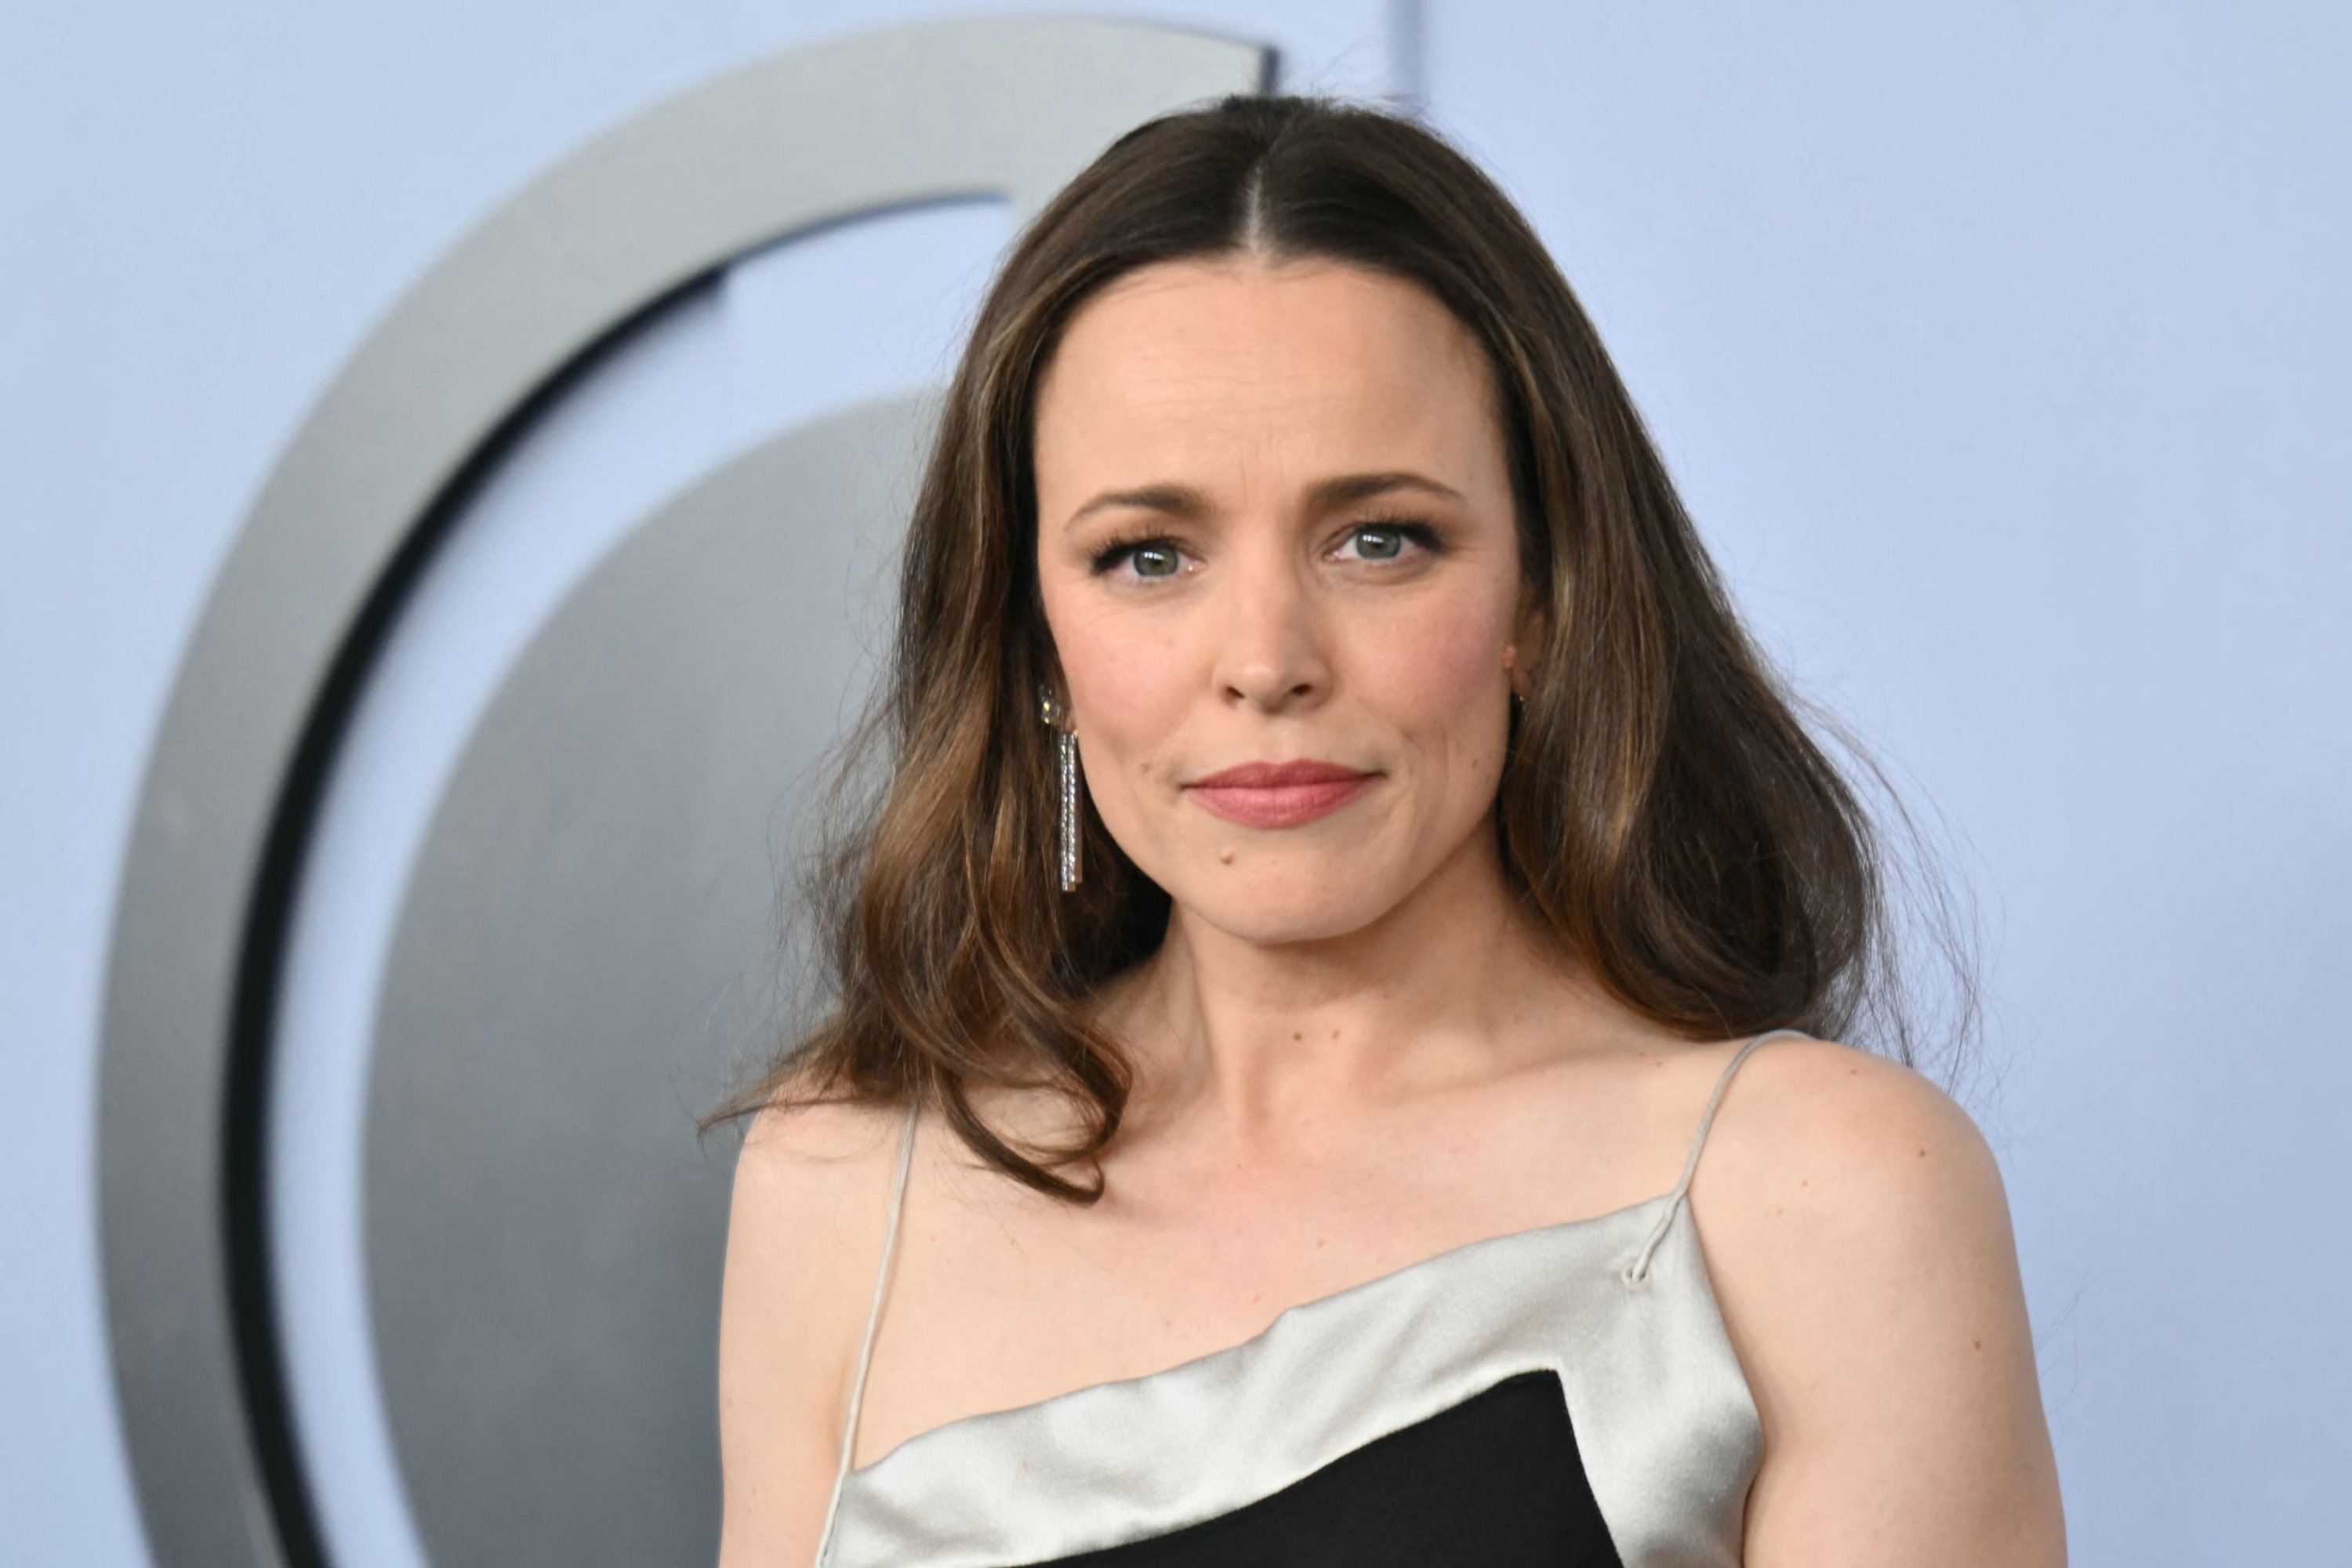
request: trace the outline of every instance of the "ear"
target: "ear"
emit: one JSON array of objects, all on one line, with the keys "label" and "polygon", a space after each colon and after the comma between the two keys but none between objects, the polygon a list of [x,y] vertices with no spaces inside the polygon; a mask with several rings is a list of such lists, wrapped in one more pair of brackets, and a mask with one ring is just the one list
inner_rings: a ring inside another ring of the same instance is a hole
[{"label": "ear", "polygon": [[1051,683],[1041,682],[1038,687],[1036,706],[1039,719],[1049,730],[1066,731],[1073,728],[1066,698]]},{"label": "ear", "polygon": [[1549,605],[1535,584],[1523,580],[1518,596],[1513,637],[1504,649],[1503,661],[1514,694],[1523,700],[1532,694],[1535,670],[1548,637],[1549,626]]},{"label": "ear", "polygon": [[1030,695],[1030,711],[1055,728],[1069,728],[1070,697],[1067,682],[1049,631],[1040,626],[1036,635],[1036,651],[1034,663],[1035,686]]},{"label": "ear", "polygon": [[1036,687],[1033,708],[1043,723],[1055,730],[1067,731],[1073,728],[1068,690],[1057,661],[1049,659]]}]

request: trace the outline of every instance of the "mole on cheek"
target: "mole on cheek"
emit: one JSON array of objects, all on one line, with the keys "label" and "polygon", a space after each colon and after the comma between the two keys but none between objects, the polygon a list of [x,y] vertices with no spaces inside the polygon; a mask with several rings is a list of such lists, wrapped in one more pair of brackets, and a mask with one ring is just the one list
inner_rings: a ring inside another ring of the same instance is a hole
[{"label": "mole on cheek", "polygon": [[1221,851],[1219,857],[1221,863],[1230,865],[1234,861],[1235,854],[1230,847]]}]

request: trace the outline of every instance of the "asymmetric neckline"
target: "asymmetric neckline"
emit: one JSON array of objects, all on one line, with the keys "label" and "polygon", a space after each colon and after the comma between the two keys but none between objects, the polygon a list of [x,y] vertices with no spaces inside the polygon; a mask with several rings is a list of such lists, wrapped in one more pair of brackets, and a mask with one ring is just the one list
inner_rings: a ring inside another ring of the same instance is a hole
[{"label": "asymmetric neckline", "polygon": [[927,1440],[981,1423],[1008,1417],[1043,1414],[1075,1400],[1113,1389],[1142,1387],[1224,1360],[1244,1356],[1287,1321],[1298,1321],[1337,1305],[1356,1301],[1471,1256],[1627,1222],[1633,1216],[1650,1214],[1683,1200],[1687,1195],[1681,1186],[1602,1213],[1531,1226],[1462,1242],[1351,1285],[1286,1306],[1263,1327],[1244,1339],[1139,1374],[1083,1384],[1036,1399],[956,1416],[903,1438],[866,1463],[849,1468],[846,1476],[862,1477]]},{"label": "asymmetric neckline", "polygon": [[[1605,1212],[1475,1238],[1285,1309],[1248,1338],[1152,1371],[953,1418],[904,1438],[864,1466],[850,1466],[921,1116],[911,1103],[817,1561],[826,1568],[997,1568],[1009,1563],[1172,1568],[1179,1564],[1413,1563],[1450,1559],[1475,1538],[1482,1561],[1596,1568],[1737,1568],[1745,1497],[1761,1456],[1761,1423],[1717,1304],[1694,1223],[1680,1224],[1708,1131],[1736,1069],[1774,1030],[1748,1039],[1719,1075],[1673,1190]],[[1526,1550],[1488,1550],[1496,1531]],[[1398,1534],[1371,1522],[1392,1518],[1409,1524]]]}]

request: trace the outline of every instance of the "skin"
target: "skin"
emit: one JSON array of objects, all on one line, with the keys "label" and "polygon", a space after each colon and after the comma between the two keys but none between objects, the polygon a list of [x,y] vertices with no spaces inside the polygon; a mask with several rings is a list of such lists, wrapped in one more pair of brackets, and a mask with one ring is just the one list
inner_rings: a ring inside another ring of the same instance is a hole
[{"label": "skin", "polygon": [[[1095,1206],[1055,1203],[984,1169],[935,1127],[920,1141],[854,1457],[862,1465],[942,1423],[1171,1366],[1253,1337],[1279,1313],[1470,1241],[1616,1210],[1671,1189],[1705,1100],[1738,1042],[1685,1042],[1612,1001],[1508,899],[1491,830],[1511,689],[1529,682],[1541,623],[1522,582],[1494,384],[1475,342],[1438,302],[1411,284],[1339,264],[1234,257],[1148,268],[1112,285],[1075,317],[1040,389],[1035,446],[1040,584],[1089,793],[1108,828],[1175,905],[1162,950],[1104,989],[1097,1016],[1133,1054],[1138,1086]],[[1690,1215],[1765,1431],[1765,1457],[1749,1500],[1746,1562],[1758,1568],[2059,1564],[2064,1559],[2058,1495],[2004,1195],[1982,1137],[1947,1096],[1911,1071],[1833,1044],[1780,1040],[1753,1054],[1727,1093],[1691,1194]],[[822,1526],[887,1209],[899,1113],[833,1105],[761,1118],[739,1165],[723,1309],[720,1381],[727,1565],[811,1562]],[[1209,814],[1186,786],[1236,763],[1325,759],[1378,775],[1341,810],[1301,827],[1244,828]],[[1006,1098],[987,1109],[1016,1131],[1050,1135],[1056,1107]],[[1338,502],[1334,479],[1415,476]]]}]

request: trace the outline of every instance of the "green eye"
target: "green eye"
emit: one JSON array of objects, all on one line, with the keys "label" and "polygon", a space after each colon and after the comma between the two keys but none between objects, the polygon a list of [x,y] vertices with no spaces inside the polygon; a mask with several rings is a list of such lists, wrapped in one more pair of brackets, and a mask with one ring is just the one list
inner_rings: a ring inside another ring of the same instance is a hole
[{"label": "green eye", "polygon": [[1131,573],[1134,578],[1168,579],[1182,574],[1184,557],[1181,546],[1171,540],[1149,538],[1109,541],[1092,552],[1090,566],[1095,574],[1103,575],[1124,570]]},{"label": "green eye", "polygon": [[1392,527],[1367,527],[1357,530],[1354,536],[1360,557],[1370,560],[1391,560],[1400,553],[1404,541],[1402,531]]}]

